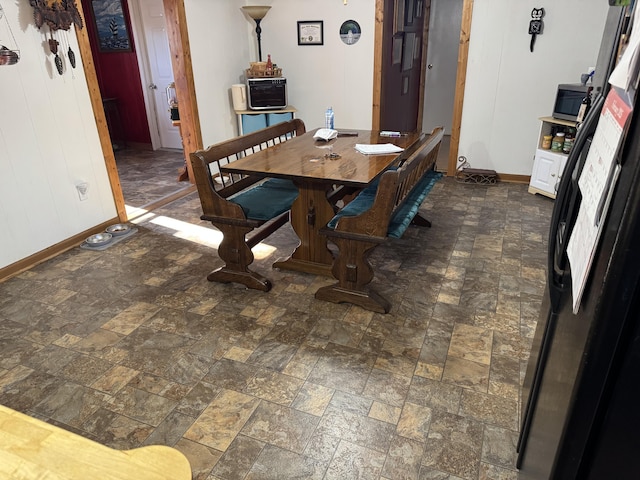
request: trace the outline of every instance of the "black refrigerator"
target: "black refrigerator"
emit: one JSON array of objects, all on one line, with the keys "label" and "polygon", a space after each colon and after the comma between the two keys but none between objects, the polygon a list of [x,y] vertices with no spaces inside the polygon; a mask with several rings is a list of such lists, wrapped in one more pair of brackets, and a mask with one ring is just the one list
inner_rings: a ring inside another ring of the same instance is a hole
[{"label": "black refrigerator", "polygon": [[[580,210],[587,201],[581,192],[580,181],[590,150],[595,143],[606,98],[612,89],[604,81],[589,114],[579,129],[574,149],[570,155],[557,193],[550,226],[546,292],[533,342],[522,391],[522,411],[517,463],[519,480],[613,480],[640,479],[640,112],[633,106],[635,95],[633,88],[620,94],[632,108],[613,159],[612,175],[607,178],[608,192],[607,201],[597,207],[604,209],[598,238],[579,302],[574,306],[575,291],[572,287],[572,265],[567,250]],[[611,7],[615,20],[603,38],[604,64],[609,64],[606,80],[616,57],[617,46],[632,27],[631,7]]]}]

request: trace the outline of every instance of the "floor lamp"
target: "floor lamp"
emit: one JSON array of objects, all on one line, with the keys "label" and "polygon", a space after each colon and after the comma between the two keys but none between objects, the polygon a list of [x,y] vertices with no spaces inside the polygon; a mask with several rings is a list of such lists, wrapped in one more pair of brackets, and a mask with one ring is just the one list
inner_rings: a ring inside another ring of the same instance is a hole
[{"label": "floor lamp", "polygon": [[256,29],[255,29],[257,37],[258,47],[259,61],[262,62],[261,43],[261,31],[260,23],[271,7],[269,6],[242,6],[243,10],[255,21],[256,25]]}]

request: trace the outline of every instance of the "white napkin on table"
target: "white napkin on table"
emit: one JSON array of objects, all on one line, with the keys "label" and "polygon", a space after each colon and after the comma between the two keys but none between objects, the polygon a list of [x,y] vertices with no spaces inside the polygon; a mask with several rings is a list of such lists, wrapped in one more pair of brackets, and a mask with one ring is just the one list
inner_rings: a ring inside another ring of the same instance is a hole
[{"label": "white napkin on table", "polygon": [[390,143],[384,144],[356,144],[355,147],[358,152],[368,155],[383,154],[387,154],[398,153],[404,150],[404,149],[395,145]]}]

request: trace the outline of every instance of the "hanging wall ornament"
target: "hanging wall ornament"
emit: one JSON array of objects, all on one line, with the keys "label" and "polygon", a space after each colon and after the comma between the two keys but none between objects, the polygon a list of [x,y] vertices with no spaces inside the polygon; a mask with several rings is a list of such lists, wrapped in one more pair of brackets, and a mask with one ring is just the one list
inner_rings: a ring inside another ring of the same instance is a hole
[{"label": "hanging wall ornament", "polygon": [[67,55],[69,59],[69,62],[72,68],[76,69],[76,63],[75,54],[71,48],[70,45],[68,48]]},{"label": "hanging wall ornament", "polygon": [[[0,4],[0,26],[6,25],[6,29],[0,27],[0,66],[5,65],[14,65],[19,61],[20,57],[16,42],[8,22],[4,14],[4,10]],[[7,41],[2,38],[5,33],[5,29],[14,45],[6,46],[2,44],[3,41]]]},{"label": "hanging wall ornament", "polygon": [[51,37],[48,42],[50,50],[55,56],[54,61],[58,72],[61,76],[63,72],[63,66],[62,61],[58,54],[58,48],[59,42],[53,38],[53,34],[51,32]]},{"label": "hanging wall ornament", "polygon": [[[72,24],[79,28],[83,28],[83,21],[76,4],[74,0],[29,0],[31,5],[34,9],[34,18],[36,26],[40,29],[46,24],[49,28],[50,38],[48,42],[50,50],[55,56],[54,61],[57,71],[61,76],[64,72],[62,59],[58,53],[58,47],[61,43],[52,36],[60,30],[68,31]],[[74,69],[76,66],[76,59],[75,54],[69,45],[66,52],[69,59],[69,63]]]},{"label": "hanging wall ornament", "polygon": [[59,32],[60,36],[62,52],[66,52],[69,63],[74,70],[76,67],[76,61],[75,54],[72,49],[70,45],[68,36],[67,32]]},{"label": "hanging wall ornament", "polygon": [[77,8],[75,1],[71,0],[30,0],[30,4],[34,9],[34,19],[37,27],[40,28],[46,23],[51,30],[55,31],[60,29],[64,30],[68,30],[73,23],[79,28],[83,28],[83,21]]}]

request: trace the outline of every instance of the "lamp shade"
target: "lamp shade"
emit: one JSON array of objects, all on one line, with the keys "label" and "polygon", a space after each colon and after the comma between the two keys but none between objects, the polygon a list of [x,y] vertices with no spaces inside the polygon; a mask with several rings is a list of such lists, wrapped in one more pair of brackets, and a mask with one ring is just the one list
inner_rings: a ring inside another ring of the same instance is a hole
[{"label": "lamp shade", "polygon": [[268,11],[271,7],[269,6],[243,6],[242,8],[252,19],[257,20],[261,20],[266,15]]}]

